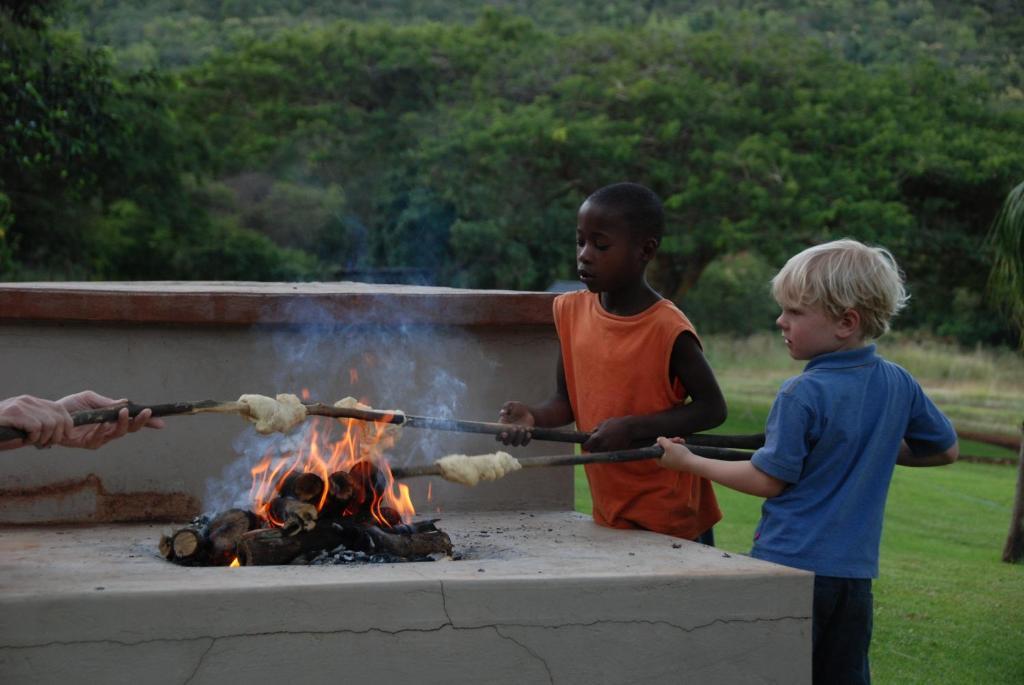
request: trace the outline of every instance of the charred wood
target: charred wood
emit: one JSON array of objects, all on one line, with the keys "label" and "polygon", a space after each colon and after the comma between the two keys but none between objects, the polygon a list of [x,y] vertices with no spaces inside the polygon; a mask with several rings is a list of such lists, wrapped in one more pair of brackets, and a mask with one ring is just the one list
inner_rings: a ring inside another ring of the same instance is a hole
[{"label": "charred wood", "polygon": [[210,522],[206,535],[209,541],[209,565],[229,565],[237,555],[236,550],[238,542],[243,534],[256,528],[259,522],[258,518],[251,512],[239,509],[232,509],[221,513]]},{"label": "charred wood", "polygon": [[318,513],[315,505],[288,497],[277,497],[270,502],[268,512],[273,521],[279,524],[287,535],[293,535],[304,530],[311,530],[315,525],[318,517]]},{"label": "charred wood", "polygon": [[384,552],[409,559],[439,554],[452,555],[452,545],[449,536],[442,531],[437,530],[407,534],[396,534],[371,525],[366,531],[374,546],[373,551]]},{"label": "charred wood", "polygon": [[278,489],[280,496],[293,498],[303,502],[317,504],[324,493],[325,485],[323,479],[315,473],[305,472],[307,473],[293,473],[286,477]]}]

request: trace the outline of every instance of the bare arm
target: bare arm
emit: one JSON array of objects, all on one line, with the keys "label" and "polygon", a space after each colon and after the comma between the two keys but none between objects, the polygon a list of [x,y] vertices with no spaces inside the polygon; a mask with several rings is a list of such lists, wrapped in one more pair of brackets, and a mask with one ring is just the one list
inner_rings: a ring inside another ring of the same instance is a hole
[{"label": "bare arm", "polygon": [[559,427],[572,423],[575,419],[568,396],[564,367],[561,351],[559,351],[556,372],[556,386],[554,394],[540,404],[529,405],[516,401],[510,401],[505,403],[499,413],[499,422],[511,424],[509,431],[496,436],[496,440],[505,444],[516,445],[525,445],[530,442],[532,435],[529,429],[535,426],[542,427]]},{"label": "bare arm", "polygon": [[902,441],[900,447],[897,460],[897,465],[912,467],[923,467],[942,466],[951,464],[955,462],[959,456],[959,445],[958,441],[944,451],[922,455],[915,455],[905,441]]},{"label": "bare arm", "polygon": [[663,411],[651,414],[612,418],[602,423],[588,442],[584,445],[584,449],[591,452],[621,449],[641,444],[646,445],[660,435],[683,436],[713,428],[724,422],[727,416],[726,403],[712,371],[696,339],[690,333],[681,333],[674,343],[670,363],[670,374],[682,383],[691,399],[689,403],[678,405]]},{"label": "bare arm", "polygon": [[749,461],[731,462],[714,460],[694,455],[684,444],[659,436],[658,443],[666,451],[660,461],[662,466],[675,470],[689,472],[716,482],[743,493],[768,498],[777,496],[787,487],[787,483],[761,471]]}]

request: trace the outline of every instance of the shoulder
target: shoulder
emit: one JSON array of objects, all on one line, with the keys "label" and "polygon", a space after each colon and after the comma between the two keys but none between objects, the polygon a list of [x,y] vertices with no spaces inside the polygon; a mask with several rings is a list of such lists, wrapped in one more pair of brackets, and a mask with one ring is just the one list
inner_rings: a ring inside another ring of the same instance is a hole
[{"label": "shoulder", "polygon": [[818,405],[819,399],[827,393],[828,382],[819,374],[805,372],[796,376],[788,378],[781,385],[777,397],[777,401],[788,402],[798,404],[811,411]]},{"label": "shoulder", "polygon": [[587,297],[592,294],[586,290],[580,290],[561,294],[555,297],[553,301],[553,307],[556,312],[562,310],[581,306],[588,302]]},{"label": "shoulder", "polygon": [[696,342],[698,346],[703,347],[695,327],[686,315],[671,300],[662,299],[652,307],[652,312],[662,328],[675,340],[688,332]]},{"label": "shoulder", "polygon": [[585,317],[587,312],[592,306],[592,300],[593,294],[588,291],[584,290],[562,294],[554,298],[552,306],[553,317],[556,328],[561,334],[572,325],[571,322],[579,320],[581,316]]}]

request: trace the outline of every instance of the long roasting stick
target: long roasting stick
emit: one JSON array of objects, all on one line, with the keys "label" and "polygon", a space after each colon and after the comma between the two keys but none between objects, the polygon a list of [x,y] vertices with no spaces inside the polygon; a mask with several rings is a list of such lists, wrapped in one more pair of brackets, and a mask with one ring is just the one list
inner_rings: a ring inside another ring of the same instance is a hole
[{"label": "long roasting stick", "polygon": [[[507,424],[424,417],[376,410],[368,410],[351,407],[336,407],[320,403],[304,403],[308,415],[312,415],[401,425],[410,427],[468,433],[497,435],[510,430]],[[127,407],[132,418],[145,409],[150,408],[154,417],[203,413],[236,413],[245,415],[249,409],[241,403],[211,400],[148,405],[121,403],[108,408],[74,412],[72,418],[75,426],[114,421],[122,408]],[[695,434],[687,437],[687,445],[724,448],[756,449],[764,444],[764,434],[731,436],[725,435]],[[590,433],[535,427],[530,429],[532,439],[557,442],[583,444],[589,439]],[[26,437],[25,432],[9,427],[0,427],[0,442]]]},{"label": "long roasting stick", "polygon": [[[134,417],[146,409],[151,409],[153,418],[176,415],[187,415],[201,413],[245,413],[246,409],[241,403],[210,400],[147,405],[142,405],[131,402],[121,402],[106,408],[77,411],[70,415],[75,426],[116,421],[121,410],[128,407],[130,417]],[[14,427],[0,426],[0,442],[25,438],[27,433]]]},{"label": "long roasting stick", "polygon": [[[376,410],[364,410],[356,408],[341,408],[320,404],[305,404],[308,414],[385,423],[389,423],[411,427],[469,433],[497,435],[506,432],[512,427],[508,424],[489,422],[482,422],[415,416]],[[764,434],[730,436],[726,435],[694,434],[686,437],[687,445],[694,446],[747,449],[756,449],[764,445]],[[530,431],[533,440],[583,444],[591,437],[589,433],[548,428],[532,427]]]},{"label": "long roasting stick", "polygon": [[[602,452],[531,457],[523,457],[516,459],[522,468],[575,465],[591,463],[616,463],[660,458],[665,451],[658,444],[647,447],[625,450]],[[727,461],[742,461],[750,459],[752,453],[739,450],[692,445],[688,440],[687,445],[693,453],[708,458]],[[442,469],[435,463],[425,465],[405,467],[396,467],[391,469],[393,477],[397,479],[425,476],[443,476]]]}]

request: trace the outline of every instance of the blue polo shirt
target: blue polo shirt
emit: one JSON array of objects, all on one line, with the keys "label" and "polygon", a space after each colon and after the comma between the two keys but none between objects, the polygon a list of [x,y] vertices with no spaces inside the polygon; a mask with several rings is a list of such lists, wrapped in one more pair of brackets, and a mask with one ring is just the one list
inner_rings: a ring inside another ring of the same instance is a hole
[{"label": "blue polo shirt", "polygon": [[752,556],[824,575],[848,578],[877,578],[879,549],[885,501],[902,439],[906,441],[915,454],[927,455],[947,450],[957,439],[950,421],[940,412],[906,370],[878,356],[874,344],[859,348],[821,355],[809,361],[801,375],[787,380],[781,387],[766,422],[766,444],[752,456],[752,464],[765,473],[791,484],[780,495],[766,500],[755,536]]}]

